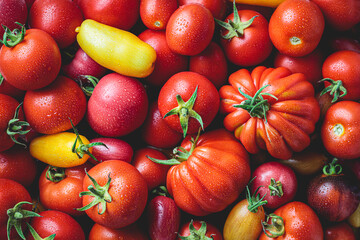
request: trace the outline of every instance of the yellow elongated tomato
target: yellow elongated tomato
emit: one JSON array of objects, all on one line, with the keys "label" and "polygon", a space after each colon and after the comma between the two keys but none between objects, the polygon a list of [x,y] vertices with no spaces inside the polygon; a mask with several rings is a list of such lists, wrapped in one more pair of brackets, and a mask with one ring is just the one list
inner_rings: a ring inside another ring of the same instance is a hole
[{"label": "yellow elongated tomato", "polygon": [[[236,3],[241,4],[255,5],[269,7],[276,8],[279,4],[283,2],[285,0],[235,0]],[[228,0],[232,2],[234,1],[232,0]]]},{"label": "yellow elongated tomato", "polygon": [[[80,165],[84,163],[88,160],[89,156],[88,154],[80,154],[84,156],[80,157],[72,151],[73,146],[77,136],[75,133],[67,132],[61,132],[55,134],[43,135],[35,138],[31,141],[29,146],[30,154],[35,158],[47,164],[57,167],[65,168],[72,167]],[[76,141],[76,149],[82,144],[86,146],[91,143],[89,141],[85,136],[79,135],[80,140]],[[86,149],[91,153],[93,149]]]},{"label": "yellow elongated tomato", "polygon": [[90,19],[87,19],[82,22],[81,26],[77,27],[75,31],[78,32],[77,37],[77,41],[80,47],[95,61],[104,67],[123,75],[134,77],[143,78],[151,74],[153,70],[156,59],[156,51],[148,44],[139,39],[137,36],[130,32],[109,26]]}]

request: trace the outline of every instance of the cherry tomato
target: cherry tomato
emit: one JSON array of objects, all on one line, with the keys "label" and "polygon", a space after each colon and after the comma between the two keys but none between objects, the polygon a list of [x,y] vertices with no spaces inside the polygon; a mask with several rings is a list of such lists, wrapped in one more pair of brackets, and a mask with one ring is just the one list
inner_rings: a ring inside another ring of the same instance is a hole
[{"label": "cherry tomato", "polygon": [[103,161],[110,160],[121,160],[130,163],[133,157],[133,149],[131,145],[125,141],[120,139],[115,138],[111,138],[99,137],[90,140],[90,143],[98,142],[102,142],[107,146],[93,146],[92,149],[92,155],[98,160],[96,161],[91,158],[90,161],[94,164],[96,164]]},{"label": "cherry tomato", "polygon": [[141,0],[140,3],[140,16],[142,21],[147,28],[154,30],[165,30],[167,24],[169,19],[172,14],[178,7],[178,1],[176,0]]},{"label": "cherry tomato", "polygon": [[132,224],[122,228],[116,229],[106,227],[99,224],[95,223],[91,229],[90,233],[89,234],[89,240],[100,240],[98,239],[105,240],[121,239],[132,240],[147,240],[149,239],[144,232],[142,228],[137,224]]},{"label": "cherry tomato", "polygon": [[[187,237],[195,239],[207,239],[206,236],[210,239],[217,240],[223,240],[222,234],[221,233],[219,229],[215,226],[211,224],[204,221],[194,220],[189,221],[191,222],[187,222],[182,225],[179,231],[179,236],[183,237]],[[182,239],[184,239],[179,237],[178,240]]]},{"label": "cherry tomato", "polygon": [[[0,3],[0,24],[6,26],[12,30],[16,28],[18,28],[18,25],[14,22],[18,22],[24,25],[27,21],[28,13],[28,9],[25,0],[1,0]],[[0,29],[0,37],[2,37],[5,31],[2,26]],[[2,44],[0,42],[0,48]]]},{"label": "cherry tomato", "polygon": [[349,224],[345,222],[341,222],[336,224],[325,227],[324,232],[324,239],[327,240],[356,240],[356,237],[354,231],[350,226]]}]

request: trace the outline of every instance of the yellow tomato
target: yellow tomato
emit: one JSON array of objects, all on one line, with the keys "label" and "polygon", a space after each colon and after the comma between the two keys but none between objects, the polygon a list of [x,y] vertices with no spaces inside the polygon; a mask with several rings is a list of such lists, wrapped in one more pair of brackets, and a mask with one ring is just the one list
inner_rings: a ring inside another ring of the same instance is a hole
[{"label": "yellow tomato", "polygon": [[81,26],[76,28],[77,36],[77,41],[82,50],[100,65],[123,75],[141,78],[148,76],[152,73],[156,59],[156,51],[148,44],[139,39],[137,36],[130,32],[106,25],[90,19],[87,19],[82,22]]},{"label": "yellow tomato", "polygon": [[[236,3],[241,4],[255,5],[269,7],[276,8],[279,4],[283,2],[285,0],[235,0]],[[232,0],[228,0],[232,2],[234,1]]]}]

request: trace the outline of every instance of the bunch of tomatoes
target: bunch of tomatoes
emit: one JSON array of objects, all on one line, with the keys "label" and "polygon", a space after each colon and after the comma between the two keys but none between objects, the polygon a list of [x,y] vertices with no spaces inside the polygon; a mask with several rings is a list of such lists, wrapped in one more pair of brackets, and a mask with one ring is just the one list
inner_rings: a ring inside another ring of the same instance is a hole
[{"label": "bunch of tomatoes", "polygon": [[120,239],[131,240],[222,239],[226,240],[287,239],[315,240],[328,239],[347,240],[358,239],[360,224],[360,48],[360,0],[82,0],[0,0],[0,74],[0,239]]}]

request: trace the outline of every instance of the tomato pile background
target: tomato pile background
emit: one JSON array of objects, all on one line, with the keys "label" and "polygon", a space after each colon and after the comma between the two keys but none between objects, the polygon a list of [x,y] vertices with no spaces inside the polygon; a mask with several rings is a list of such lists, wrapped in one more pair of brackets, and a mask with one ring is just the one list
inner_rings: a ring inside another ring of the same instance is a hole
[{"label": "tomato pile background", "polygon": [[[0,239],[6,239],[7,218],[15,214],[8,210],[21,201],[32,202],[18,205],[24,220],[12,222],[11,239],[21,239],[13,228],[22,225],[26,239],[33,239],[29,230],[33,228],[43,238],[56,234],[55,239],[177,239],[178,235],[205,234],[200,221],[206,222],[208,239],[237,239],[271,239],[264,234],[261,222],[274,237],[281,229],[271,227],[268,218],[274,211],[285,223],[283,239],[358,239],[360,224],[360,42],[360,2],[356,0],[258,0],[236,0],[236,10],[231,0],[0,0],[0,16],[2,43],[12,44],[25,32],[24,40],[13,46],[0,45],[0,72],[2,77],[0,91]],[[96,188],[109,189],[110,194],[92,207],[85,208],[93,199],[90,187],[92,183]],[[282,197],[271,195],[267,187],[272,176],[277,192],[284,190]],[[75,140],[85,146],[75,154],[71,150]],[[251,201],[260,202],[265,199],[252,213],[247,207]],[[180,111],[178,104],[188,109],[179,122]],[[193,162],[193,168],[182,167],[188,158]],[[43,217],[23,211],[32,209]],[[171,160],[175,166],[160,164]],[[279,190],[276,181],[281,181],[283,189]]]}]

